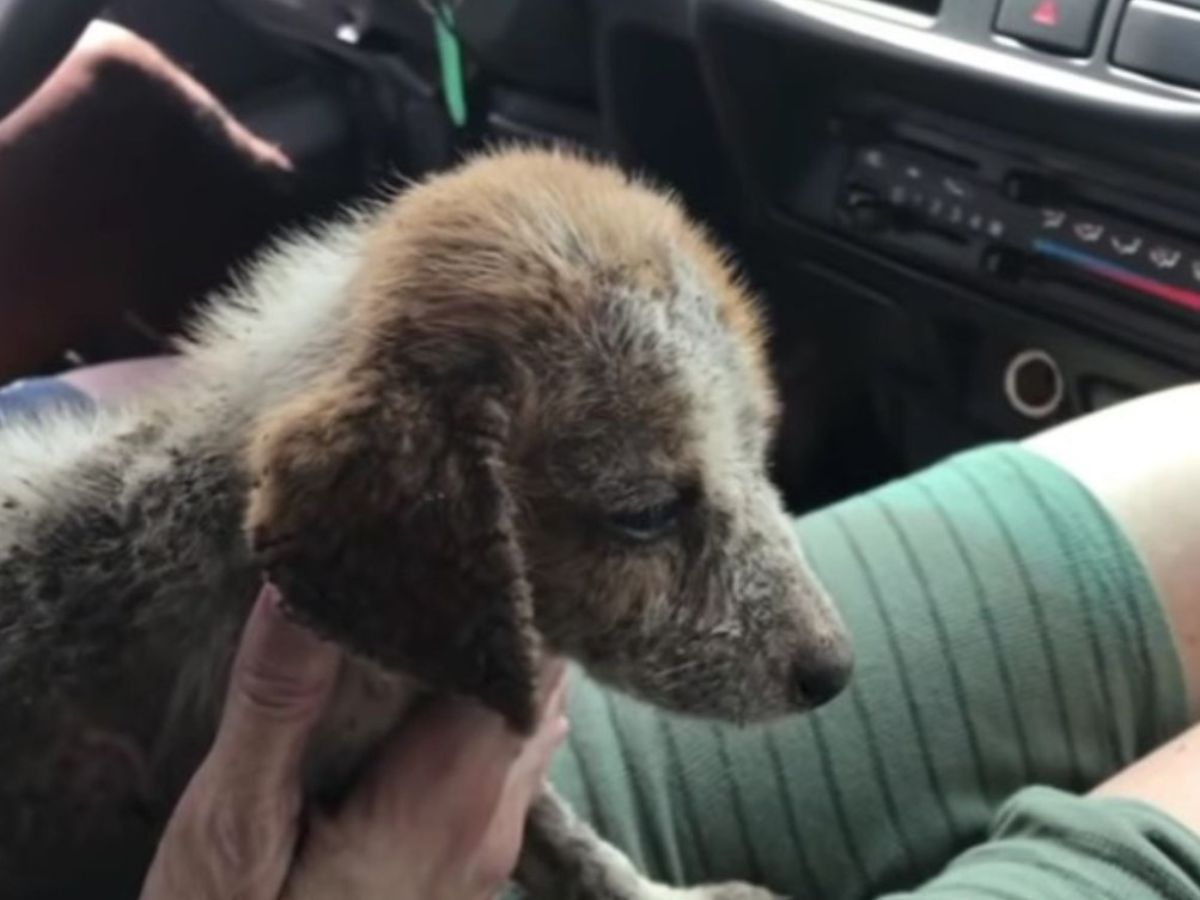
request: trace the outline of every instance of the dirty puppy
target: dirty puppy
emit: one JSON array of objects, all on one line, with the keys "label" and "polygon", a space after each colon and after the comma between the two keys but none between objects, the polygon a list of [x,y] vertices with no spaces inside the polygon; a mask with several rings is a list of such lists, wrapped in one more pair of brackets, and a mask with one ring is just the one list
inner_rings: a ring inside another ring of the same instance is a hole
[{"label": "dirty puppy", "polygon": [[[211,302],[183,344],[179,374],[124,408],[0,430],[0,894],[48,896],[72,877],[97,897],[97,871],[136,886],[166,816],[213,734],[233,649],[264,570],[280,586],[291,614],[347,648],[351,658],[305,767],[314,795],[347,778],[420,690],[451,691],[476,697],[525,731],[534,726],[536,674],[549,653],[570,657],[613,688],[681,713],[745,723],[812,708],[836,694],[848,678],[850,654],[843,626],[805,562],[766,469],[776,401],[765,363],[761,319],[722,255],[671,199],[612,169],[561,152],[512,150],[484,156],[316,231],[283,239],[234,288]],[[531,813],[517,878],[533,898],[767,898],[769,892],[726,884],[681,891],[647,882],[547,790]]]}]

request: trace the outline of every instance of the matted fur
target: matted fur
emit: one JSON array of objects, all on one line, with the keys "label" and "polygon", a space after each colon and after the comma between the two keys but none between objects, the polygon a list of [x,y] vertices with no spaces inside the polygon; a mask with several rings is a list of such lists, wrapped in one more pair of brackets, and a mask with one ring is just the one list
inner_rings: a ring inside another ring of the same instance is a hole
[{"label": "matted fur", "polygon": [[[0,890],[41,883],[95,887],[97,873],[123,857],[132,884],[183,782],[210,740],[235,639],[264,569],[280,585],[294,614],[347,647],[353,656],[308,762],[313,791],[335,788],[402,714],[415,689],[476,695],[523,730],[533,726],[534,676],[545,653],[568,655],[617,688],[681,712],[745,722],[807,708],[838,690],[850,665],[845,633],[807,567],[765,468],[775,410],[757,313],[720,253],[668,197],[634,183],[619,171],[555,152],[511,152],[485,157],[317,232],[285,239],[228,295],[217,299],[194,329],[177,376],[124,410],[0,431]],[[586,861],[522,865],[533,881],[607,871],[613,852]],[[573,887],[579,897],[649,897],[627,874],[583,879],[612,889]],[[555,834],[549,797],[544,842],[569,856],[595,838]]]}]

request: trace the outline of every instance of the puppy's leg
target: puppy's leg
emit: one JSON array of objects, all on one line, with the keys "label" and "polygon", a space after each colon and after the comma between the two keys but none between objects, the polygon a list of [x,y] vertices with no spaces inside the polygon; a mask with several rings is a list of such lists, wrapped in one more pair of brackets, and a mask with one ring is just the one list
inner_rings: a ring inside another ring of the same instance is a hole
[{"label": "puppy's leg", "polygon": [[525,840],[515,878],[532,900],[782,900],[767,890],[748,885],[732,883],[691,888],[676,888],[651,882],[638,873],[632,862],[618,850],[602,840],[587,823],[578,818],[554,791],[547,787],[532,806],[526,826]]}]

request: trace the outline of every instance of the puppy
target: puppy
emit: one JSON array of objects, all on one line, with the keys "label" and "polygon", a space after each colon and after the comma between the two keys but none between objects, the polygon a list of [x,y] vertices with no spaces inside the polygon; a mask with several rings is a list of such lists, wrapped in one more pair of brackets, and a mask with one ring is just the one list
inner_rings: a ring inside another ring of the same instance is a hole
[{"label": "puppy", "polygon": [[[234,644],[264,571],[280,586],[292,613],[351,653],[332,710],[313,745],[307,773],[314,795],[343,783],[420,690],[473,695],[525,731],[534,724],[535,675],[546,654],[565,654],[613,687],[678,712],[744,723],[811,708],[835,696],[847,679],[851,659],[844,628],[807,566],[766,469],[775,408],[759,317],[723,258],[673,201],[608,168],[549,151],[510,151],[481,158],[374,208],[276,246],[233,293],[216,300],[185,344],[179,377],[124,410],[0,431],[0,895],[95,895],[100,878],[133,893],[176,797],[211,739]],[[535,807],[518,876],[533,897],[625,900],[676,895],[646,881],[547,792]],[[714,886],[679,897],[770,897],[744,886]]]}]

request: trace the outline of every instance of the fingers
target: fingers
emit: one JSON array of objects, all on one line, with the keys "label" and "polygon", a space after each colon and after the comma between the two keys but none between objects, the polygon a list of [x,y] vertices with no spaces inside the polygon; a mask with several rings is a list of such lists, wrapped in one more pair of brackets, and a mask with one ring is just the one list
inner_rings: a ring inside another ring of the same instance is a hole
[{"label": "fingers", "polygon": [[488,815],[480,812],[494,808],[508,772],[520,754],[524,743],[520,736],[509,730],[500,715],[473,701],[457,698],[438,698],[429,708],[419,711],[388,741],[360,789],[366,820],[389,824],[403,831],[424,819],[437,823],[468,821],[486,826]]},{"label": "fingers", "polygon": [[[445,792],[455,806],[438,811],[441,818],[478,822],[483,818],[481,811],[495,808],[512,771],[523,771],[529,779],[543,758],[548,759],[565,735],[566,668],[562,663],[552,663],[543,670],[539,691],[540,717],[538,730],[528,739],[511,730],[499,715],[470,699],[455,697],[439,698],[428,708],[417,713],[385,748],[363,788],[377,807],[371,814],[387,821],[416,814],[411,797],[440,792],[426,790],[426,785],[448,785]],[[451,785],[461,786],[461,790],[450,790]]]},{"label": "fingers", "polygon": [[270,585],[263,588],[245,627],[232,669],[223,717],[212,755],[233,774],[246,770],[266,789],[295,780],[309,736],[318,722],[336,681],[341,657],[336,647],[287,619],[282,610],[279,592]]},{"label": "fingers", "polygon": [[548,714],[550,707],[557,704],[560,714],[562,711],[568,675],[566,661],[560,657],[551,657],[543,665],[539,675],[539,683],[538,692],[540,713],[540,721],[544,723]]},{"label": "fingers", "polygon": [[555,752],[565,739],[569,730],[566,708],[568,689],[568,678],[565,664],[560,664],[549,673],[548,686],[541,712],[540,725],[532,739],[525,744],[515,767],[516,774],[525,776],[525,786],[530,797],[538,790],[544,781]]},{"label": "fingers", "polygon": [[300,799],[299,767],[306,745],[336,681],[340,656],[335,648],[284,618],[277,591],[268,587],[261,592],[244,629],[231,674],[224,712],[212,749],[191,780],[168,823],[143,889],[142,900],[163,900],[184,896],[205,900],[235,897],[251,900],[277,900],[293,859],[299,829]]},{"label": "fingers", "polygon": [[488,885],[498,883],[507,878],[516,862],[524,836],[525,824],[530,807],[543,788],[555,753],[568,735],[568,724],[565,712],[567,691],[565,669],[553,678],[539,729],[525,747],[510,771],[497,805],[495,815],[488,832],[489,843],[478,856],[479,869],[476,879],[478,883]]},{"label": "fingers", "polygon": [[527,806],[544,781],[555,752],[565,739],[569,730],[566,714],[566,704],[568,680],[566,666],[560,661],[556,661],[543,672],[539,726],[533,737],[524,743],[520,753],[510,772],[506,790],[516,791],[507,799],[518,806]]},{"label": "fingers", "polygon": [[401,828],[411,821],[445,842],[444,852],[479,870],[483,881],[503,880],[515,861],[529,804],[540,789],[552,759],[568,732],[565,707],[567,687],[565,667],[557,666],[546,672],[539,727],[528,740],[511,731],[500,717],[465,699],[441,701],[425,720],[414,722],[396,739],[404,744],[395,755],[383,759],[376,797],[387,805],[376,809],[381,819]]},{"label": "fingers", "polygon": [[526,739],[510,730],[500,716],[472,701],[442,697],[418,713],[392,737],[349,799],[333,817],[318,817],[310,829],[300,861],[286,894],[288,900],[333,896],[474,900],[494,896],[514,868],[530,803],[540,789],[554,753],[567,734],[565,706],[567,683],[565,667],[554,663],[543,672],[539,695],[542,716],[536,732]]}]

